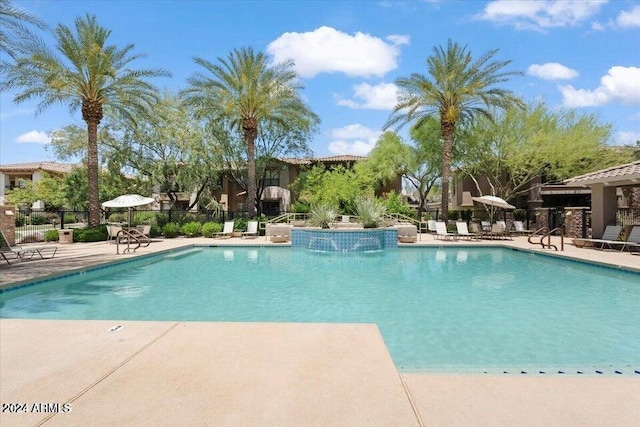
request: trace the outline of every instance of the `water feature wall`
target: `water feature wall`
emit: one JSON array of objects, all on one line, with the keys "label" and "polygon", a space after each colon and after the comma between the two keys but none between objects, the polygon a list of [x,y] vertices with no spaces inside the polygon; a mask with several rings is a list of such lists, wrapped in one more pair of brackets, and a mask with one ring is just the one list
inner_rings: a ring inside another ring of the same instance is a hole
[{"label": "water feature wall", "polygon": [[291,233],[291,246],[304,248],[312,250],[335,252],[374,251],[397,247],[397,229],[390,228],[386,229],[340,229],[342,230],[329,229],[292,228]]}]

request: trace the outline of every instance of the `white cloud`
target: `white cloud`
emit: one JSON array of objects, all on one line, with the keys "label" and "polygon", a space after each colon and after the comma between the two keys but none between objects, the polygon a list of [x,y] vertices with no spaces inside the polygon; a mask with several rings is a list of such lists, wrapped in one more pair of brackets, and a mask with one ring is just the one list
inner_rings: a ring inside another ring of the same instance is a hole
[{"label": "white cloud", "polygon": [[637,141],[640,141],[640,132],[630,131],[622,131],[617,133],[617,145],[635,145]]},{"label": "white cloud", "polygon": [[396,85],[392,83],[381,83],[377,85],[371,85],[367,83],[362,83],[353,86],[354,92],[354,99],[342,99],[336,95],[337,104],[356,109],[364,109],[391,110],[396,106],[398,89]]},{"label": "white cloud", "polygon": [[47,144],[51,142],[51,137],[46,133],[41,131],[33,130],[21,135],[16,138],[16,142],[21,143],[32,143]]},{"label": "white cloud", "polygon": [[567,107],[579,107],[598,106],[606,104],[610,102],[617,102],[625,104],[640,104],[640,68],[636,67],[627,67],[615,66],[610,68],[607,74],[601,78],[600,86],[594,90],[582,89],[577,89],[570,85],[561,85],[558,87],[563,96],[563,105]]},{"label": "white cloud", "polygon": [[367,155],[374,147],[382,132],[378,130],[371,129],[360,124],[351,124],[341,128],[333,129],[329,134],[336,139],[328,144],[328,151],[335,155],[345,154],[360,155]]},{"label": "white cloud", "polygon": [[617,17],[615,22],[617,26],[623,28],[627,28],[640,27],[640,5],[637,5],[629,11],[621,11]]},{"label": "white cloud", "polygon": [[390,43],[368,34],[358,32],[353,35],[348,34],[327,26],[323,26],[313,31],[304,33],[289,32],[283,34],[268,45],[267,50],[277,64],[291,58],[295,61],[295,68],[299,76],[305,78],[310,78],[320,73],[340,72],[352,77],[358,76],[362,77],[381,76],[398,67],[397,58],[400,53],[399,45],[409,43],[409,36],[393,35],[387,37]]},{"label": "white cloud", "polygon": [[588,19],[597,13],[602,5],[608,2],[608,0],[522,0],[518,1],[496,0],[488,3],[481,14],[476,18],[493,22],[502,25],[510,25],[518,29],[531,29],[540,30],[548,28],[574,26]]},{"label": "white cloud", "polygon": [[527,69],[528,74],[547,80],[569,80],[579,76],[578,72],[561,64],[553,62],[554,63],[546,63],[541,65],[537,64],[533,64]]}]

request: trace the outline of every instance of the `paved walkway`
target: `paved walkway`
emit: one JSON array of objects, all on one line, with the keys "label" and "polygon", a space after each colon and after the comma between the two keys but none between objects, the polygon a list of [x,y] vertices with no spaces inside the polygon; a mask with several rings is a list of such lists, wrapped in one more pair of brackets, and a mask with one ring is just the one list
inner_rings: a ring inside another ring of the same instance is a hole
[{"label": "paved walkway", "polygon": [[[67,321],[0,319],[0,397],[1,403],[27,403],[27,413],[0,413],[0,426],[60,425],[133,426],[143,425],[286,426],[540,426],[640,426],[640,377],[525,376],[398,374],[375,324],[292,324],[199,322]],[[217,245],[276,245],[261,238],[252,240],[179,239],[159,241],[133,255],[115,255],[115,245],[100,243],[61,245],[55,259],[31,261],[0,267],[0,287],[12,284],[194,244]],[[640,257],[628,254],[581,249],[568,245],[556,255],[604,263],[640,270]],[[444,242],[424,235],[418,245],[503,245],[537,251],[520,236],[514,240],[462,243]]]}]

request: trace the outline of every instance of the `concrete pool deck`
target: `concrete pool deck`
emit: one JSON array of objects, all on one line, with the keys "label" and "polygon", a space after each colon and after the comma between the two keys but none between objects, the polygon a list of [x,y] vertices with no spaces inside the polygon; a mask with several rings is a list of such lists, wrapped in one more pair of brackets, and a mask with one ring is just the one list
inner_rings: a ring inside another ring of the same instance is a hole
[{"label": "concrete pool deck", "polygon": [[[27,403],[29,413],[0,413],[0,425],[97,425],[334,426],[512,426],[640,426],[640,376],[578,376],[438,374],[398,374],[375,324],[294,324],[199,322],[68,321],[1,319],[0,324],[0,403]],[[201,239],[177,239],[154,242],[134,255],[115,255],[115,245],[100,243],[61,245],[55,259],[31,261],[0,267],[0,286],[87,268],[94,265],[196,244],[215,245],[275,245],[261,238],[249,240],[235,238],[223,240]],[[562,256],[639,269],[640,257],[624,253],[605,252],[566,246]],[[467,246],[504,246],[532,250],[524,237],[518,237],[511,241],[458,242]],[[33,413],[33,403],[70,403],[70,413]],[[457,245],[425,235],[416,245],[447,247]]]}]

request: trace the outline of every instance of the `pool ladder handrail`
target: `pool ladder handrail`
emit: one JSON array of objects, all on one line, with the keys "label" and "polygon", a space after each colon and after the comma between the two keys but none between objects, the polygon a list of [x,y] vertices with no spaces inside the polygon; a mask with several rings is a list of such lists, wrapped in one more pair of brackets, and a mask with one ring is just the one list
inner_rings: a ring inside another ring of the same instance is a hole
[{"label": "pool ladder handrail", "polygon": [[[528,242],[535,245],[538,244],[544,249],[549,249],[553,248],[554,250],[558,251],[558,247],[551,243],[551,235],[558,232],[561,238],[560,245],[560,251],[564,251],[564,231],[560,228],[557,227],[551,230],[547,227],[542,227],[538,229],[528,237]],[[540,241],[533,241],[533,238],[540,236]],[[544,242],[546,237],[546,243]]]},{"label": "pool ladder handrail", "polygon": [[[120,254],[119,249],[120,242],[126,239],[126,243],[127,247],[123,250],[123,254],[127,253],[134,252],[145,242],[145,247],[149,246],[150,242],[149,238],[135,229],[125,230],[127,229],[120,229],[116,235],[116,242],[117,254]],[[131,245],[133,241],[136,246],[132,248]]]}]

